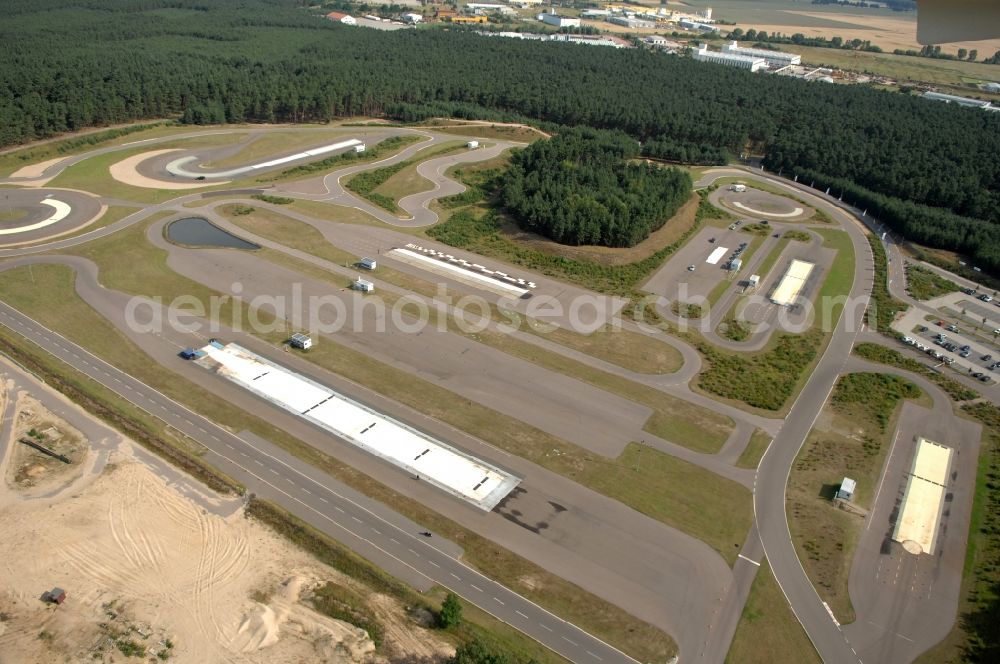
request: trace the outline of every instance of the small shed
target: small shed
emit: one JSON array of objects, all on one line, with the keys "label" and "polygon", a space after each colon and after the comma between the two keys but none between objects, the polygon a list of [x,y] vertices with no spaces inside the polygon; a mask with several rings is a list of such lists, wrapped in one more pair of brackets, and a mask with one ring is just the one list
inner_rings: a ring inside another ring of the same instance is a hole
[{"label": "small shed", "polygon": [[759,275],[754,274],[749,277],[748,288],[755,288],[759,285],[760,279]]},{"label": "small shed", "polygon": [[377,266],[377,261],[374,259],[368,257],[364,257],[359,261],[358,265],[362,268],[369,270],[375,270]]},{"label": "small shed", "polygon": [[731,185],[730,190],[736,192],[745,192],[746,190],[746,185],[744,184],[735,184]]},{"label": "small shed", "polygon": [[364,143],[357,145],[354,146],[354,152],[357,153],[362,153],[366,151],[366,146]]},{"label": "small shed", "polygon": [[45,596],[46,601],[56,604],[62,604],[66,599],[66,591],[58,587],[56,587],[47,592]]},{"label": "small shed", "polygon": [[741,269],[742,265],[742,260],[738,258],[730,260],[729,267],[730,271],[737,272]]},{"label": "small shed", "polygon": [[294,333],[290,339],[290,344],[295,348],[306,350],[310,348],[313,344],[312,338],[308,335],[300,333]]},{"label": "small shed", "polygon": [[352,288],[362,292],[369,293],[374,291],[374,286],[373,282],[360,278],[359,278],[352,284]]},{"label": "small shed", "polygon": [[838,490],[836,496],[836,498],[847,501],[852,501],[856,488],[856,480],[847,477],[844,477]]},{"label": "small shed", "polygon": [[479,142],[475,140],[471,140],[467,142],[466,147],[469,149],[477,149],[479,146]]}]

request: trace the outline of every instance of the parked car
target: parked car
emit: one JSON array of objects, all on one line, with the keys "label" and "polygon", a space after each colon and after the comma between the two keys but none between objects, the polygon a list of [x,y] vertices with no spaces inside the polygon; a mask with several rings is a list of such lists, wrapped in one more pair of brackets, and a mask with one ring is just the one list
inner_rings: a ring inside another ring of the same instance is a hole
[{"label": "parked car", "polygon": [[981,357],[981,361],[987,362],[993,359],[991,354],[986,354]]},{"label": "parked car", "polygon": [[963,287],[962,292],[967,295],[974,295],[978,292],[977,291],[971,288],[964,288]]},{"label": "parked car", "polygon": [[959,328],[956,325],[952,324],[953,325],[949,325],[946,329],[951,332],[955,333],[959,332]]},{"label": "parked car", "polygon": [[980,377],[979,378],[980,381],[985,383],[990,381],[990,377],[986,375],[984,375]]},{"label": "parked car", "polygon": [[928,331],[928,327],[926,326],[920,326],[918,331],[921,332],[926,332]]},{"label": "parked car", "polygon": [[977,379],[981,378],[986,374],[984,374],[981,372],[977,372],[972,374],[972,377]]},{"label": "parked car", "polygon": [[711,243],[715,243],[717,238],[713,237],[708,240],[710,244]]},{"label": "parked car", "polygon": [[971,354],[971,352],[967,350],[968,351],[962,351],[959,355],[963,358],[968,358]]},{"label": "parked car", "polygon": [[967,351],[971,349],[971,346],[967,345],[962,345],[964,346],[961,346],[960,350],[965,351]]},{"label": "parked car", "polygon": [[695,271],[696,267],[694,264],[692,264],[688,266],[687,270],[690,272],[691,272]]},{"label": "parked car", "polygon": [[984,302],[991,302],[993,299],[990,295],[986,294],[982,294],[977,298]]}]

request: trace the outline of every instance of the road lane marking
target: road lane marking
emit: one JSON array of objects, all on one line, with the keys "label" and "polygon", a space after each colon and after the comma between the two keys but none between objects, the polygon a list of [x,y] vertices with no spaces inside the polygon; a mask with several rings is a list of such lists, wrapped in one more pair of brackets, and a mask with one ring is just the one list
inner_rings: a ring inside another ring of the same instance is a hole
[{"label": "road lane marking", "polygon": [[754,565],[759,567],[761,563],[755,561],[750,558],[745,556],[741,553],[738,556],[738,557],[749,562]]},{"label": "road lane marking", "polygon": [[496,597],[492,597],[494,598],[492,599],[501,605],[505,605],[505,603],[501,600]]},{"label": "road lane marking", "polygon": [[473,584],[470,584],[471,587],[475,590],[479,592],[483,592],[482,589],[477,586]]},{"label": "road lane marking", "polygon": [[554,631],[549,627],[546,625],[542,623],[539,623],[539,626],[545,629],[550,632]]},{"label": "road lane marking", "polygon": [[461,579],[460,577],[453,573],[449,573],[451,574],[449,575],[455,579],[460,581]]},{"label": "road lane marking", "polygon": [[578,644],[567,637],[566,636],[562,636],[561,638],[571,644],[575,646],[578,646]]},{"label": "road lane marking", "polygon": [[598,660],[603,661],[601,657],[594,653],[588,650],[584,651],[592,657],[593,657]]},{"label": "road lane marking", "polygon": [[515,613],[526,619],[529,619],[527,615],[518,610],[515,610]]}]

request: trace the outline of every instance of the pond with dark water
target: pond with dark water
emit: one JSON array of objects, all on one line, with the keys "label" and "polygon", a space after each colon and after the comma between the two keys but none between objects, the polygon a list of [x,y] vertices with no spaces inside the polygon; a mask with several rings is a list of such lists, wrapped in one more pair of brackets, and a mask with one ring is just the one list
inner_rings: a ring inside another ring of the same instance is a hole
[{"label": "pond with dark water", "polygon": [[204,218],[186,218],[169,223],[166,228],[166,236],[170,241],[187,246],[233,248],[247,250],[258,250],[260,246],[236,236],[216,226]]}]

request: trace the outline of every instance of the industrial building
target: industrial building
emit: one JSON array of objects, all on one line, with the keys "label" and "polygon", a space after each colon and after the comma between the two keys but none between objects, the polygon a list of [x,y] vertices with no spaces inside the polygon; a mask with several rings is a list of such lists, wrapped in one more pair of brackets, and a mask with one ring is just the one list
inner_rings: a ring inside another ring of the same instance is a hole
[{"label": "industrial building", "polygon": [[626,27],[630,29],[650,29],[656,26],[655,22],[626,16],[614,16],[607,19],[609,23]]},{"label": "industrial building", "polygon": [[813,263],[795,259],[790,262],[788,269],[771,296],[771,301],[780,306],[789,306],[795,303],[814,267]]},{"label": "industrial building", "polygon": [[957,104],[962,106],[978,108],[985,110],[1000,110],[1000,107],[993,106],[991,102],[954,95],[929,91],[922,94],[925,99]]},{"label": "industrial building", "polygon": [[370,281],[363,279],[359,277],[352,285],[352,289],[367,293],[374,292],[374,283]]},{"label": "industrial building", "polygon": [[329,387],[293,371],[235,344],[220,347],[210,345],[203,348],[206,357],[199,361],[200,365],[263,399],[328,432],[340,440],[398,467],[410,476],[424,481],[488,513],[521,482],[520,478],[492,464],[453,447],[400,421],[353,400]]},{"label": "industrial building", "polygon": [[770,68],[779,68],[792,65],[797,65],[801,64],[801,56],[797,54],[771,50],[743,47],[738,46],[737,40],[722,46],[722,52],[734,55],[739,55],[764,59]]},{"label": "industrial building", "polygon": [[560,28],[569,27],[581,27],[581,22],[579,18],[575,18],[546,13],[542,13],[537,16],[538,20],[549,25],[552,25]]},{"label": "industrial building", "polygon": [[767,67],[766,60],[760,58],[709,51],[707,45],[701,44],[698,48],[692,55],[693,59],[700,62],[706,62],[724,65],[748,70],[755,72]]},{"label": "industrial building", "polygon": [[339,12],[333,11],[326,14],[327,19],[347,25],[356,26],[358,21],[352,16]]},{"label": "industrial building", "polygon": [[690,19],[681,19],[678,23],[682,28],[699,32],[716,32],[717,28],[713,25],[689,20]]},{"label": "industrial building", "polygon": [[898,518],[893,533],[892,539],[902,544],[907,551],[914,554],[926,553],[933,554],[938,532],[938,525],[944,503],[953,450],[936,442],[919,438]]}]

